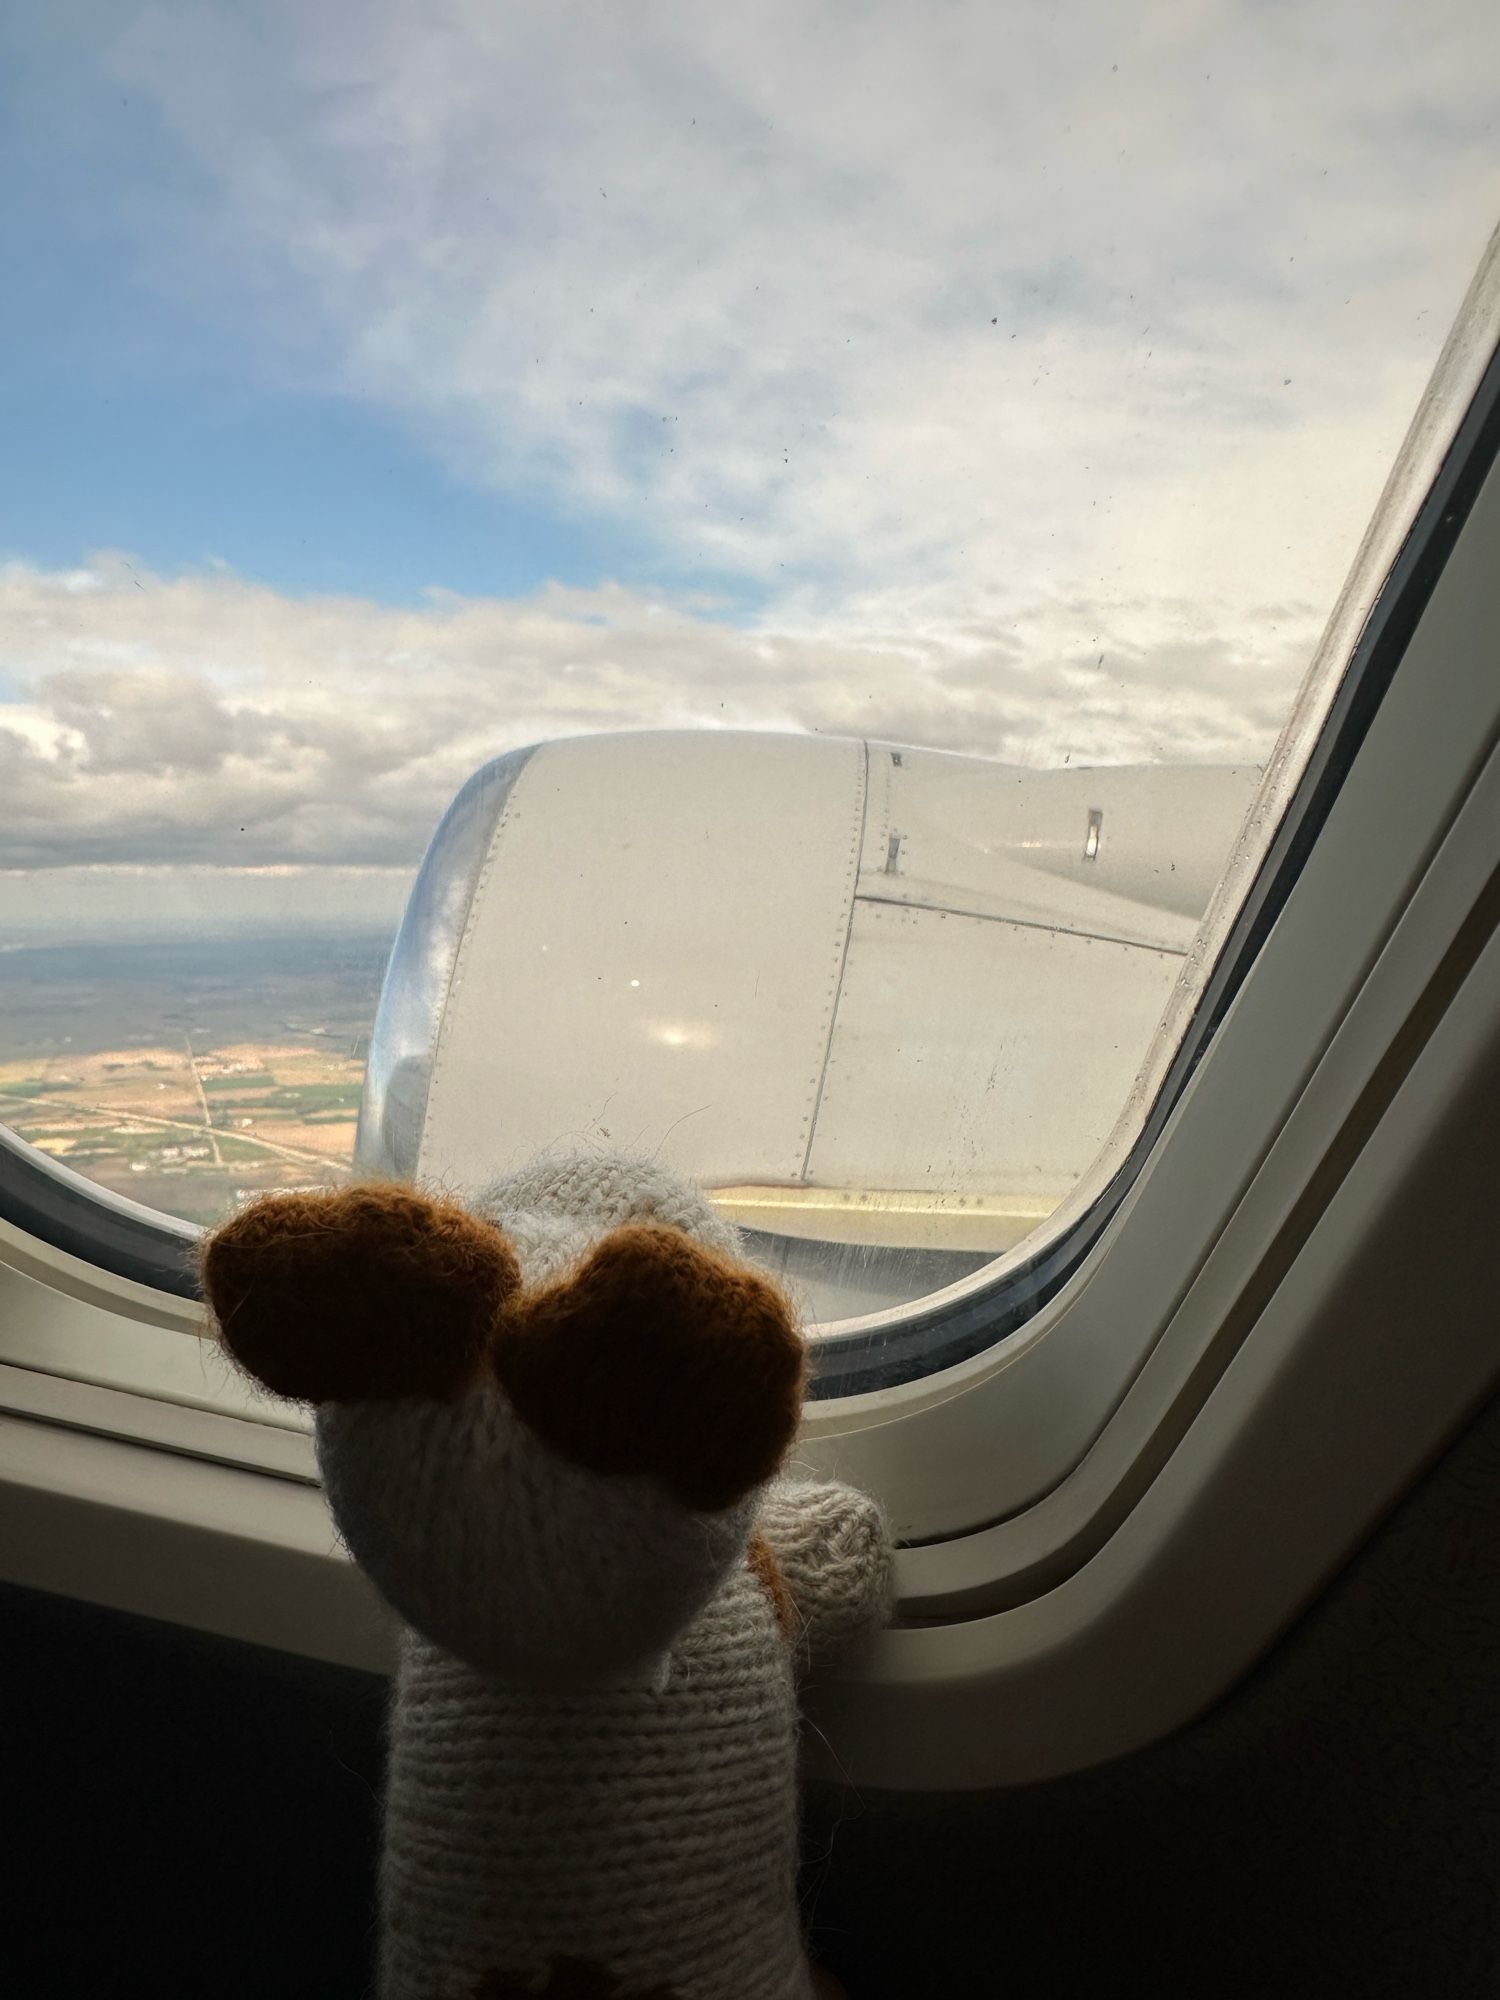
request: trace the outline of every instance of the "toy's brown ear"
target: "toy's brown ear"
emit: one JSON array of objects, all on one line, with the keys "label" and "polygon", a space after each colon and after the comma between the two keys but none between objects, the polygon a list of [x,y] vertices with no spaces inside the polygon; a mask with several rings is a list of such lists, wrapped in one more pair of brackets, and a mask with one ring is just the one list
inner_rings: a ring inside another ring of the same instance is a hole
[{"label": "toy's brown ear", "polygon": [[522,1419],[558,1453],[601,1473],[653,1475],[686,1506],[716,1512],[734,1503],[776,1471],[796,1431],[805,1379],[805,1349],[788,1304],[769,1281],[668,1227],[633,1223],[610,1234],[569,1278],[514,1302],[491,1352],[496,1373]]},{"label": "toy's brown ear", "polygon": [[329,1193],[270,1194],[256,1201],[207,1238],[201,1261],[203,1289],[229,1352],[245,1371],[275,1394],[312,1403],[456,1394],[473,1377],[506,1300],[520,1284],[516,1259],[501,1234],[458,1207],[395,1185],[367,1185]]}]

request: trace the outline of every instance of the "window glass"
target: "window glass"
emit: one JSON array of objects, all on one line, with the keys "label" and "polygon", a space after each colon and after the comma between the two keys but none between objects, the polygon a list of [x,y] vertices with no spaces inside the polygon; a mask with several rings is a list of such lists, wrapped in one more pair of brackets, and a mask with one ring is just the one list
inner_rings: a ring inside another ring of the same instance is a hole
[{"label": "window glass", "polygon": [[[0,18],[0,234],[8,280],[0,365],[0,1121],[111,1191],[198,1222],[257,1189],[348,1174],[385,961],[432,828],[469,775],[530,746],[500,888],[557,958],[523,1003],[592,1054],[586,1078],[538,1040],[523,1119],[518,1077],[488,1079],[514,1140],[649,1143],[701,1173],[825,1321],[917,1298],[1027,1239],[1086,1173],[1125,1105],[1496,213],[1500,14],[1483,2],[1250,5],[596,7],[439,0],[428,7],[57,3]],[[396,1115],[438,1116],[409,980],[383,1013],[361,1164],[400,1167]],[[649,975],[678,986],[644,1014],[622,926],[658,912]],[[764,964],[765,985],[714,986],[739,950]],[[589,982],[618,974],[627,1011],[593,1009]],[[621,1103],[623,1075],[658,1108]]]}]

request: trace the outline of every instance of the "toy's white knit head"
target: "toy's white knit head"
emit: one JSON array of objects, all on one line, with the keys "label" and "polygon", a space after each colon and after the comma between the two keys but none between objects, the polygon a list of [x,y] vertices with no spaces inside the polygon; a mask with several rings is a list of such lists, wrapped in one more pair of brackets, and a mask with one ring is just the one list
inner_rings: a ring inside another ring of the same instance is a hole
[{"label": "toy's white knit head", "polygon": [[[521,1683],[592,1683],[653,1677],[674,1638],[743,1556],[763,1485],[790,1441],[801,1390],[802,1344],[773,1288],[734,1261],[737,1237],[696,1190],[647,1161],[579,1155],[550,1157],[490,1185],[467,1212],[399,1190],[375,1188],[328,1197],[269,1197],[209,1240],[205,1281],[231,1351],[266,1385],[315,1402],[318,1456],[332,1512],[351,1553],[410,1626],[476,1667]],[[368,1334],[328,1327],[330,1314],[357,1314],[367,1300]],[[285,1332],[286,1315],[300,1310],[317,1320],[300,1347]],[[370,1379],[372,1353],[394,1355],[380,1381]],[[452,1350],[435,1380],[431,1355]]]},{"label": "toy's white knit head", "polygon": [[554,1152],[543,1154],[523,1168],[492,1181],[474,1197],[473,1208],[503,1231],[518,1256],[524,1281],[536,1287],[561,1277],[591,1246],[610,1231],[630,1222],[655,1223],[677,1230],[723,1256],[736,1257],[742,1252],[738,1230],[715,1210],[700,1190],[651,1160],[620,1154]]}]

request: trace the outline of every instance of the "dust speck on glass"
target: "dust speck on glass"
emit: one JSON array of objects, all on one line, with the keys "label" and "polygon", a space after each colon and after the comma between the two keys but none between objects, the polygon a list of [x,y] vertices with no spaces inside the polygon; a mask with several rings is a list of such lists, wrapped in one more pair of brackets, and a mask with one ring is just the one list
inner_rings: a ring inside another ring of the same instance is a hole
[{"label": "dust speck on glass", "polygon": [[1,220],[8,282],[0,377],[8,440],[0,544],[0,1120],[33,1148],[149,1212],[206,1224],[259,1190],[391,1172],[468,1186],[545,1145],[628,1146],[700,1175],[821,1326],[878,1320],[1012,1258],[1080,1211],[1140,1122],[1237,893],[1338,683],[1357,602],[1339,595],[1497,215],[1500,12],[1333,0],[1267,20],[1249,0],[1207,8],[803,6],[345,5],[64,5],[0,20],[0,171],[28,196]]}]

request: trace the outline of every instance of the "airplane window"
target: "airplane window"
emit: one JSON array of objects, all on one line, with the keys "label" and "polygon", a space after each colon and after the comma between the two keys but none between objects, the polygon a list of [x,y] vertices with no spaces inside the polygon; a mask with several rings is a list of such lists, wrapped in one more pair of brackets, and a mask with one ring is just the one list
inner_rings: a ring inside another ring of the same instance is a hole
[{"label": "airplane window", "polygon": [[[1495,217],[1500,16],[1488,5],[1172,9],[806,8],[320,7],[61,2],[0,20],[0,157],[8,305],[0,340],[8,457],[0,531],[0,1111],[22,1212],[49,1228],[39,1156],[69,1170],[69,1247],[90,1251],[84,1185],[165,1284],[183,1283],[180,1226],[151,1251],[152,1216],[206,1224],[254,1191],[374,1169],[471,1176],[550,1139],[650,1146],[700,1174],[823,1324],[889,1314],[1045,1242],[1141,1121],[1206,964],[1204,923],[1249,877],[1241,832],[1269,768],[1279,807],[1344,674],[1358,618],[1339,594]],[[466,923],[521,1043],[509,1067],[434,1066],[431,1021]]]}]

